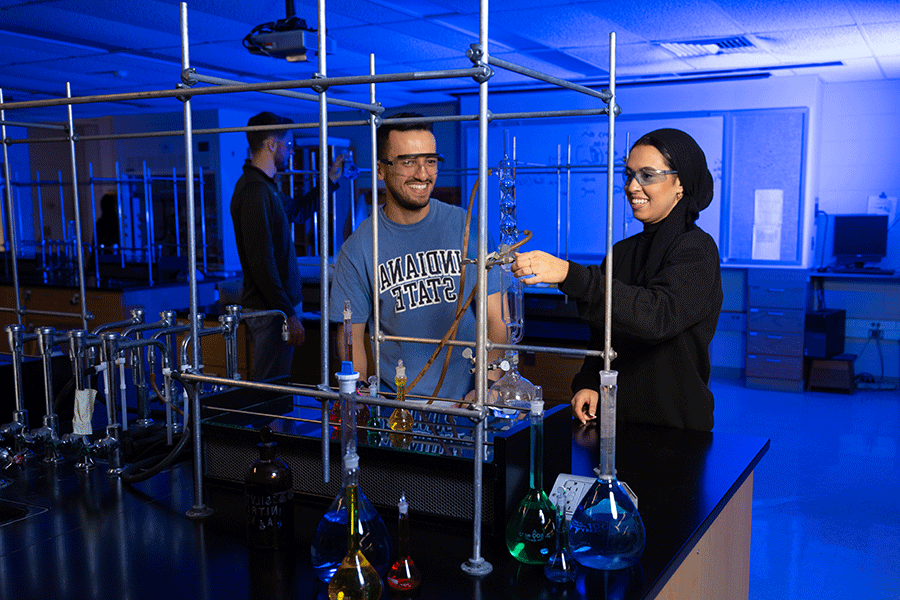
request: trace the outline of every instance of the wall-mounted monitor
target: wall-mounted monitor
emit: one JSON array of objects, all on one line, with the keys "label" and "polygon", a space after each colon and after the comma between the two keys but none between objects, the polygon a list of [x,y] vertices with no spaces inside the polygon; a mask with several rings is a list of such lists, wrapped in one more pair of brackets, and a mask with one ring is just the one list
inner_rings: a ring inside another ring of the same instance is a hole
[{"label": "wall-mounted monitor", "polygon": [[833,215],[833,252],[836,264],[850,267],[861,268],[867,263],[878,263],[886,256],[887,248],[888,215],[859,214],[850,215]]}]

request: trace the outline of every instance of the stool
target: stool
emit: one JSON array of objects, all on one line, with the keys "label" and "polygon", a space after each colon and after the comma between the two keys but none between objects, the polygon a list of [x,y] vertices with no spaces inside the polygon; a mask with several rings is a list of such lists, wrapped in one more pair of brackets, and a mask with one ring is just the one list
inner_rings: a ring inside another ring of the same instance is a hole
[{"label": "stool", "polygon": [[854,393],[856,388],[854,366],[856,355],[852,354],[841,354],[828,358],[817,358],[811,359],[807,381],[807,390],[814,391],[841,392],[849,394]]}]

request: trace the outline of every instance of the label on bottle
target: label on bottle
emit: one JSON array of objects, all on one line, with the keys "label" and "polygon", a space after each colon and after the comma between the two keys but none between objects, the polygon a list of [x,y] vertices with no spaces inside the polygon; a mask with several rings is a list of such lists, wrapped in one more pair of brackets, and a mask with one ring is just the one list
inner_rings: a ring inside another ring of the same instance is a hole
[{"label": "label on bottle", "polygon": [[247,485],[245,496],[247,510],[248,538],[248,545],[254,548],[279,548],[292,543],[294,532],[293,489],[274,491],[263,486],[253,485]]}]

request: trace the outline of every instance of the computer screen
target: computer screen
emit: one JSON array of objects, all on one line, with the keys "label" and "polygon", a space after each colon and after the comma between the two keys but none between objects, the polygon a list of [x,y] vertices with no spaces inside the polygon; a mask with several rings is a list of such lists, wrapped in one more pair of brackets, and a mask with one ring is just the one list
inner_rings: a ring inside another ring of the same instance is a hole
[{"label": "computer screen", "polygon": [[854,215],[834,215],[833,241],[833,252],[836,263],[861,267],[866,263],[877,263],[886,256],[887,246],[888,215],[856,214]]}]

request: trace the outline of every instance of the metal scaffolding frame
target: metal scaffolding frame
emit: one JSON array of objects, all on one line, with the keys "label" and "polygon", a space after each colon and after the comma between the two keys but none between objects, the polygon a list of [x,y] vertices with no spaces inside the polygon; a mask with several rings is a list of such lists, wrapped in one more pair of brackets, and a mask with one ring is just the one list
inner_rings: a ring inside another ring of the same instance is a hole
[{"label": "metal scaffolding frame", "polygon": [[[75,141],[183,135],[185,146],[185,173],[193,173],[193,134],[249,131],[261,127],[241,127],[193,130],[191,102],[195,96],[256,91],[318,101],[319,122],[261,128],[265,129],[291,129],[318,128],[320,149],[324,157],[329,127],[369,125],[372,148],[372,190],[377,189],[376,131],[384,109],[375,102],[375,83],[471,77],[478,83],[478,115],[424,118],[430,122],[478,120],[478,180],[488,181],[487,131],[490,121],[505,118],[537,118],[561,116],[608,115],[609,151],[607,170],[607,303],[606,320],[605,367],[610,368],[611,296],[613,160],[615,118],[620,110],[615,103],[615,33],[610,34],[610,88],[601,92],[488,56],[488,0],[480,1],[479,42],[466,51],[473,68],[375,75],[374,55],[370,55],[369,75],[327,78],[325,0],[318,0],[319,71],[313,79],[247,84],[198,75],[190,65],[186,3],[180,4],[181,83],[177,89],[72,97],[69,83],[66,98],[4,103],[0,89],[0,133],[2,137],[5,181],[9,182],[8,144],[55,141],[69,141],[75,200],[81,315],[86,316],[84,273],[75,155]],[[75,136],[72,105],[173,97],[183,101],[184,131],[80,137]],[[488,110],[488,83],[493,73],[490,64],[600,99],[608,106],[593,110],[546,111],[493,114]],[[192,344],[191,371],[177,376],[189,391],[191,412],[198,418],[201,410],[199,384],[203,382],[275,391],[282,393],[304,393],[322,399],[322,447],[324,478],[328,480],[329,460],[327,400],[341,397],[328,387],[329,346],[328,342],[329,306],[328,253],[321,253],[322,382],[315,391],[293,386],[277,386],[206,376],[199,373],[199,342]],[[6,110],[66,105],[68,114],[67,136],[59,139],[11,140],[6,138],[6,125],[22,125],[5,119]],[[475,421],[475,457],[483,457],[485,405],[487,386],[487,352],[493,348],[524,348],[491,343],[487,336],[487,296],[479,293],[476,304],[476,334],[475,347],[476,403],[466,415]],[[488,574],[493,568],[481,555],[482,459],[473,460],[474,504],[472,557],[462,565],[463,570],[474,575]],[[487,185],[481,185],[478,194],[477,249],[477,287],[482,290],[487,288]],[[192,430],[194,457],[194,504],[186,516],[200,520],[213,513],[203,500],[201,435],[198,422]],[[191,340],[199,340],[195,227],[188,227],[190,327]],[[326,96],[330,86],[369,84],[371,105],[335,101]],[[328,122],[328,105],[358,107],[371,113],[366,121]],[[195,195],[192,177],[186,177],[188,223],[194,223]],[[374,315],[375,357],[376,373],[380,358],[380,322],[376,294]],[[320,186],[320,219],[328,223],[327,186]],[[14,284],[18,293],[15,229],[10,228]],[[10,224],[14,223],[15,211],[10,185],[5,186]],[[554,348],[528,347],[542,351],[585,355],[593,352]],[[373,261],[378,258],[378,218],[373,219]],[[328,227],[319,227],[319,248],[328,248]],[[426,411],[451,414],[460,409],[427,406]],[[319,181],[326,181],[328,165],[323,159],[319,165]],[[315,95],[289,91],[298,88],[311,88]],[[378,268],[374,268],[374,287],[378,289]],[[18,294],[16,310],[21,322],[21,308]],[[390,399],[373,402],[391,407]],[[212,87],[190,87],[198,83],[209,83]],[[422,343],[440,342],[423,338]]]}]

